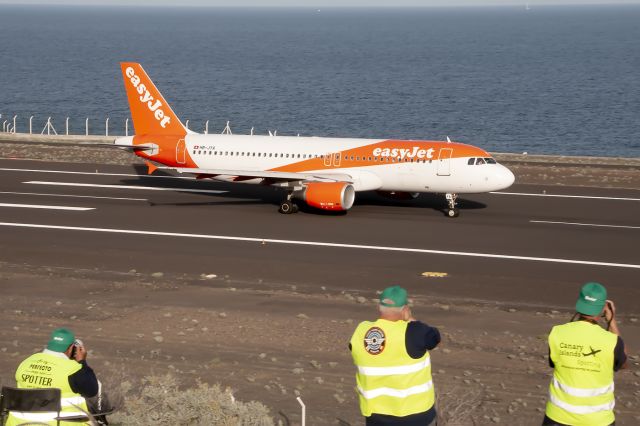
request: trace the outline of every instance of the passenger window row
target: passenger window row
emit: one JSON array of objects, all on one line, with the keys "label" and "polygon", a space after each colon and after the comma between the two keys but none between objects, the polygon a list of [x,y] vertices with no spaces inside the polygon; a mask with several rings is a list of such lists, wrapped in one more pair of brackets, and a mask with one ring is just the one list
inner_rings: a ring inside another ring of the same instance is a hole
[{"label": "passenger window row", "polygon": [[[325,159],[332,158],[334,154],[329,155],[307,154],[301,154],[249,152],[219,151],[193,150],[193,155],[203,155],[234,156],[252,157],[287,158],[299,158],[304,159],[321,158]],[[432,162],[432,160],[407,158],[385,157],[371,156],[367,157],[353,156],[344,155],[344,161],[358,161],[381,162],[402,162],[421,163]]]},{"label": "passenger window row", "polygon": [[321,155],[307,154],[297,154],[273,153],[251,152],[217,151],[211,151],[193,150],[193,155],[208,155],[231,156],[260,157],[268,157],[291,158],[304,158],[302,159],[320,158],[325,157]]}]

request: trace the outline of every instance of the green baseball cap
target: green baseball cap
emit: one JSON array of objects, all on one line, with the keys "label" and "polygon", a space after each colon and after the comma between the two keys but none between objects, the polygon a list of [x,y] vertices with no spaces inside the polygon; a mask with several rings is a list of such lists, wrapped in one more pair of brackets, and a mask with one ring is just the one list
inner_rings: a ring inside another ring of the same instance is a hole
[{"label": "green baseball cap", "polygon": [[602,284],[595,282],[588,282],[582,286],[579,297],[576,303],[576,311],[584,315],[595,316],[600,315],[606,303],[607,297],[607,290]]},{"label": "green baseball cap", "polygon": [[388,287],[383,290],[380,296],[380,305],[387,307],[402,307],[407,305],[408,300],[407,291],[403,288],[397,285]]},{"label": "green baseball cap", "polygon": [[47,345],[47,349],[58,352],[65,352],[72,343],[73,345],[75,338],[73,332],[65,328],[58,328],[52,332],[51,337]]}]

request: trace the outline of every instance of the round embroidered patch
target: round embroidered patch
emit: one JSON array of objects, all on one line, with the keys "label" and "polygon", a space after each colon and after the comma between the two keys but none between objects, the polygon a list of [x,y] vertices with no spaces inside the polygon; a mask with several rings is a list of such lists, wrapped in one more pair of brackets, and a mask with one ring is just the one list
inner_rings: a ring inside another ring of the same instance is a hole
[{"label": "round embroidered patch", "polygon": [[373,355],[377,355],[381,353],[384,349],[386,340],[385,335],[383,330],[377,327],[371,327],[366,333],[364,339],[364,343],[365,349],[369,354]]}]

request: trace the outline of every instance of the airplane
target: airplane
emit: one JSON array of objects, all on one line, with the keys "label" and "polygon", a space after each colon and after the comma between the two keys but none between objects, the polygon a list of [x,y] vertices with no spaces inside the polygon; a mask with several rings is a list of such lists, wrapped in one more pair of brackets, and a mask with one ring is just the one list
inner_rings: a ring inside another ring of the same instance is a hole
[{"label": "airplane", "polygon": [[597,353],[601,352],[601,350],[594,350],[590,345],[591,352],[587,353],[585,353],[581,354],[585,357],[590,356],[594,356],[594,358]]},{"label": "airplane", "polygon": [[357,192],[374,191],[393,197],[403,196],[414,198],[421,193],[445,194],[448,207],[445,214],[449,217],[458,217],[457,194],[497,191],[510,187],[515,179],[513,173],[484,150],[471,145],[446,141],[338,138],[268,135],[198,134],[185,127],[139,63],[121,62],[121,68],[135,132],[134,136],[117,137],[113,145],[129,150],[146,160],[149,175],[160,169],[192,174],[198,179],[211,179],[219,181],[266,185],[282,188],[288,194],[279,207],[279,213],[288,214],[298,212],[298,201],[314,208],[329,211],[348,211],[353,205]]}]

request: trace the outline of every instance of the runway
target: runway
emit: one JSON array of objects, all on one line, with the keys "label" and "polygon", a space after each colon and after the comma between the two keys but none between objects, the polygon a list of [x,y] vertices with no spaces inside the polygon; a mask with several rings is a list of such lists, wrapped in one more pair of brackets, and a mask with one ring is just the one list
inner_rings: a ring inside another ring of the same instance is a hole
[{"label": "runway", "polygon": [[[515,185],[502,193],[461,195],[461,216],[452,220],[443,214],[443,196],[423,195],[413,201],[392,201],[370,193],[358,193],[355,206],[346,214],[328,214],[307,209],[295,215],[280,215],[276,207],[283,194],[273,188],[195,180],[185,176],[162,175],[146,176],[146,168],[9,160],[0,160],[0,261],[41,267],[54,266],[127,272],[131,269],[149,273],[161,271],[167,274],[213,274],[255,288],[262,286],[296,285],[299,291],[322,286],[335,289],[369,290],[372,298],[376,290],[393,283],[405,285],[414,293],[429,295],[510,303],[532,307],[569,306],[580,284],[591,279],[607,284],[622,313],[639,313],[636,297],[640,296],[640,190],[626,190],[530,185]],[[423,278],[422,272],[447,273],[446,277]]]}]

